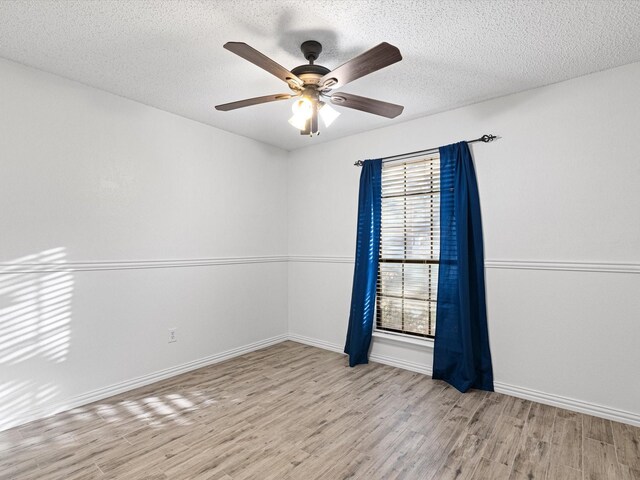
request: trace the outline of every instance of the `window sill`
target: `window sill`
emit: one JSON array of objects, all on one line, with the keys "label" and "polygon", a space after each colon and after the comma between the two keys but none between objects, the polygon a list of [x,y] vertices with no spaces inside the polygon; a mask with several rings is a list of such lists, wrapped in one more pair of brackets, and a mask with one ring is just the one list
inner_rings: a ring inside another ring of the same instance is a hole
[{"label": "window sill", "polygon": [[375,330],[371,333],[373,337],[392,341],[396,342],[432,348],[434,347],[434,340],[430,338],[418,338],[403,334],[392,333]]}]

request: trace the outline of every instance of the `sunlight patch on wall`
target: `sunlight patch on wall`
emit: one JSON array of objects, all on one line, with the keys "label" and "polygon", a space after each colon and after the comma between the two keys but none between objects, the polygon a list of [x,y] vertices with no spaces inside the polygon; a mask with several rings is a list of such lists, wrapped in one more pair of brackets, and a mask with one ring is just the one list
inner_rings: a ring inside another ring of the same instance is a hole
[{"label": "sunlight patch on wall", "polygon": [[36,380],[37,376],[23,373],[28,371],[36,374],[43,363],[61,363],[66,360],[70,350],[71,334],[72,300],[74,284],[72,272],[65,270],[67,262],[65,248],[55,248],[5,262],[0,263],[0,343],[0,430],[23,418],[29,417],[60,395],[60,385],[47,379]]},{"label": "sunlight patch on wall", "polygon": [[0,340],[0,364],[14,364],[38,357],[57,363],[62,362],[66,359],[70,345],[71,302],[73,293],[73,273],[62,271],[46,271],[53,266],[57,268],[66,263],[66,253],[64,248],[55,248],[39,253],[23,257],[3,264],[0,279],[0,326],[2,333]]},{"label": "sunlight patch on wall", "polygon": [[41,406],[46,404],[56,397],[59,393],[59,388],[56,384],[49,383],[38,385],[31,381],[2,381],[0,384],[0,431],[12,423],[13,419],[27,416],[37,409]]}]

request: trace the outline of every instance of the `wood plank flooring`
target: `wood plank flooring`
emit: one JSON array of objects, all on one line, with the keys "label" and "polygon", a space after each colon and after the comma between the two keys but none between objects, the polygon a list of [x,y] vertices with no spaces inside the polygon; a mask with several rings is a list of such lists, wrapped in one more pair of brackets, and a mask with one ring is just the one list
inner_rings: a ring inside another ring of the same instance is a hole
[{"label": "wood plank flooring", "polygon": [[0,479],[43,480],[59,479],[196,480],[286,480],[341,479],[394,480],[400,479],[439,480],[457,479],[640,480],[640,429],[495,393],[473,391],[463,395],[444,383],[419,374],[378,364],[348,368],[345,356],[291,342],[284,343],[67,412],[0,433]]}]

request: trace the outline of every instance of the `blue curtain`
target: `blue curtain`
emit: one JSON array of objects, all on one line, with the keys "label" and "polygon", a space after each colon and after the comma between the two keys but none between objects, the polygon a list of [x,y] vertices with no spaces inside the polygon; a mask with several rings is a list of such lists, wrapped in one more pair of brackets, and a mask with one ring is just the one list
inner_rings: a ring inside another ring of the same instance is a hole
[{"label": "blue curtain", "polygon": [[375,306],[376,286],[380,237],[381,207],[381,178],[382,160],[364,160],[360,178],[356,251],[350,315],[347,335],[344,352],[349,355],[349,366],[368,363],[368,355],[371,339]]},{"label": "blue curtain", "polygon": [[493,391],[493,376],[487,326],[485,295],[483,240],[478,190],[474,167],[467,143],[462,142],[440,148],[441,177],[440,246],[440,257],[433,369],[433,378],[445,380],[460,391],[465,392],[471,388]]}]

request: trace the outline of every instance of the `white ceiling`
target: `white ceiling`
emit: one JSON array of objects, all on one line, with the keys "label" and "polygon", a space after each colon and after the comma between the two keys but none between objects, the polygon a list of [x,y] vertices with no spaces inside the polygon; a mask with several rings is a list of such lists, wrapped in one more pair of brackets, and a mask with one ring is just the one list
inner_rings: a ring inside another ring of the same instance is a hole
[{"label": "white ceiling", "polygon": [[[290,150],[332,139],[636,61],[640,61],[640,0],[496,0],[474,1],[440,0],[259,0],[173,1],[5,0],[0,2],[0,56],[78,81],[195,120]],[[290,101],[261,105],[230,112],[217,112],[212,106],[245,98],[289,91],[284,83],[221,47],[228,41],[244,41],[289,69],[305,62],[298,45],[309,38],[320,41],[325,48],[317,63],[333,68],[384,40],[400,48],[404,60],[345,86],[344,91],[405,105],[404,113],[394,120],[346,109],[331,128],[312,138],[302,136],[288,124]]]}]

